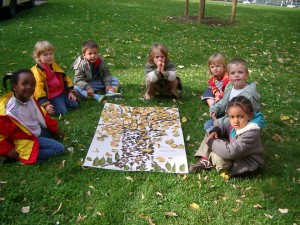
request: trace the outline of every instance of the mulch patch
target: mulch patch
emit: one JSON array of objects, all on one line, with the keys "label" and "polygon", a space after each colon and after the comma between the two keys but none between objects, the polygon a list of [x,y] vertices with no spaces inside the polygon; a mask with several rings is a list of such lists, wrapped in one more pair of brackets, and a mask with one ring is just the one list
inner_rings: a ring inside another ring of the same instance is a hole
[{"label": "mulch patch", "polygon": [[[232,25],[231,21],[229,20],[219,18],[209,17],[204,17],[203,21],[202,19],[202,24],[204,24],[210,26],[228,26]],[[198,16],[169,16],[164,18],[167,19],[165,20],[172,21],[178,23],[192,23],[197,22],[198,24]]]}]

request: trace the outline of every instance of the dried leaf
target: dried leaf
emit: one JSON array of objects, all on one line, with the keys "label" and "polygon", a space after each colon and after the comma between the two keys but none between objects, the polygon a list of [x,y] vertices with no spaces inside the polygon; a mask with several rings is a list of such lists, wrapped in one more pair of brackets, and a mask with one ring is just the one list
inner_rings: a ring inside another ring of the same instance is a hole
[{"label": "dried leaf", "polygon": [[197,204],[196,203],[192,203],[191,205],[190,203],[190,208],[192,208],[194,210],[200,210],[200,206]]},{"label": "dried leaf", "polygon": [[96,214],[99,216],[104,216],[104,213],[100,211],[99,210]]},{"label": "dried leaf", "polygon": [[264,213],[265,216],[270,219],[274,219],[272,218],[274,217],[268,214],[266,214]]},{"label": "dried leaf", "polygon": [[181,69],[181,68],[185,68],[183,67],[185,66],[181,65],[176,66]]},{"label": "dried leaf", "polygon": [[157,159],[155,160],[158,160],[160,162],[165,162],[166,160],[166,159],[160,156],[159,156],[155,158]]},{"label": "dried leaf", "polygon": [[182,117],[181,122],[182,120],[182,124],[183,123],[187,122],[187,118],[186,117]]},{"label": "dried leaf", "polygon": [[142,193],[141,195],[141,199],[144,200],[145,198],[144,194]]},{"label": "dried leaf", "polygon": [[283,214],[289,213],[287,212],[289,211],[286,207],[285,209],[279,208],[278,211]]},{"label": "dried leaf", "polygon": [[126,178],[126,179],[132,182],[133,182],[134,179],[132,177],[128,176],[124,178]]},{"label": "dried leaf", "polygon": [[61,208],[62,204],[61,202],[58,208],[52,215],[55,215]]},{"label": "dried leaf", "polygon": [[223,172],[219,175],[225,179],[223,180],[226,180],[227,181],[230,177],[228,173],[227,172]]},{"label": "dried leaf", "polygon": [[80,212],[77,218],[77,222],[80,222],[84,220],[87,216],[88,215],[82,216],[81,216]]},{"label": "dried leaf", "polygon": [[281,115],[280,116],[280,120],[285,121],[290,119],[289,116]]},{"label": "dried leaf", "polygon": [[0,181],[0,184],[6,184],[8,182],[6,181]]},{"label": "dried leaf", "polygon": [[30,206],[24,206],[23,208],[22,206],[22,210],[21,208],[22,213],[26,214],[27,213],[30,211]]},{"label": "dried leaf", "polygon": [[190,139],[190,135],[188,135],[186,139],[186,141],[189,141]]},{"label": "dried leaf", "polygon": [[177,214],[174,212],[166,212],[165,215],[171,217],[177,217]]},{"label": "dried leaf", "polygon": [[277,142],[281,142],[282,140],[281,136],[279,134],[275,134],[273,137],[273,140]]},{"label": "dried leaf", "polygon": [[259,204],[255,204],[253,207],[257,209],[262,209],[263,207]]},{"label": "dried leaf", "polygon": [[157,195],[162,197],[164,195],[162,193],[158,192],[156,192]]}]

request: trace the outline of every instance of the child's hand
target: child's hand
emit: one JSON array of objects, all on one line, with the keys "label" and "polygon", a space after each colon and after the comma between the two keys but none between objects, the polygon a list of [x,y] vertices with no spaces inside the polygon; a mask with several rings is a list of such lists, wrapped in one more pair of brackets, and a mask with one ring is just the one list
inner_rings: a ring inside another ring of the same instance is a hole
[{"label": "child's hand", "polygon": [[220,100],[220,96],[219,98],[220,94],[221,93],[217,93],[216,95],[215,93],[215,100],[216,102]]},{"label": "child's hand", "polygon": [[211,118],[215,119],[216,117],[216,113],[214,112],[210,112],[209,115]]},{"label": "child's hand", "polygon": [[45,106],[46,111],[50,114],[53,115],[55,112],[54,106],[51,104],[49,104]]},{"label": "child's hand", "polygon": [[76,102],[77,98],[74,94],[73,92],[69,92],[68,97],[72,102]]},{"label": "child's hand", "polygon": [[87,91],[88,96],[93,96],[94,94],[94,92],[92,88],[89,88]]},{"label": "child's hand", "polygon": [[161,65],[161,74],[165,75],[166,74],[165,67],[164,69],[165,64],[163,62]]},{"label": "child's hand", "polygon": [[114,88],[110,85],[106,85],[106,92],[111,91],[111,92],[115,92],[115,88]]},{"label": "child's hand", "polygon": [[207,145],[208,140],[212,138],[213,138],[217,139],[218,137],[217,133],[215,132],[211,132],[206,139],[205,142]]},{"label": "child's hand", "polygon": [[157,70],[160,74],[162,70],[162,64],[159,60],[157,63]]}]

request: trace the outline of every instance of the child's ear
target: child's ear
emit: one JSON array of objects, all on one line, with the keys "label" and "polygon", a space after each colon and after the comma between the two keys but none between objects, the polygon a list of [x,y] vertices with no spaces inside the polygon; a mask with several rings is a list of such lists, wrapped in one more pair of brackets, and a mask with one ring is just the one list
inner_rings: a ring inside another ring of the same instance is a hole
[{"label": "child's ear", "polygon": [[249,122],[252,118],[253,120],[254,113],[250,113],[249,116]]}]

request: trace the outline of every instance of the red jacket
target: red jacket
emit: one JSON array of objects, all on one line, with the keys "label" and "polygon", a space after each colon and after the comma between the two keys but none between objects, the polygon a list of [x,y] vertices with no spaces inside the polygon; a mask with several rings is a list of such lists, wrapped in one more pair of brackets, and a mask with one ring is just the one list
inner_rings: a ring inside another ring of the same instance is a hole
[{"label": "red jacket", "polygon": [[[10,92],[0,98],[0,155],[6,156],[10,151],[14,149],[18,152],[20,161],[26,164],[31,164],[35,163],[39,152],[39,143],[37,137],[26,127],[22,123],[16,119],[6,114],[6,110],[5,106],[13,95],[14,93]],[[43,111],[35,99],[34,101],[38,110],[45,121],[46,128],[53,132],[57,131],[58,127],[58,122],[50,118],[49,114]]]},{"label": "red jacket", "polygon": [[222,81],[222,91],[221,93],[215,84],[215,82],[217,78],[214,76],[212,76],[208,82],[209,86],[210,85],[213,96],[214,95],[218,92],[220,92],[219,98],[221,99],[223,97],[224,93],[225,86],[230,82],[229,77],[227,72],[225,72],[224,76],[220,79],[217,80]]}]

